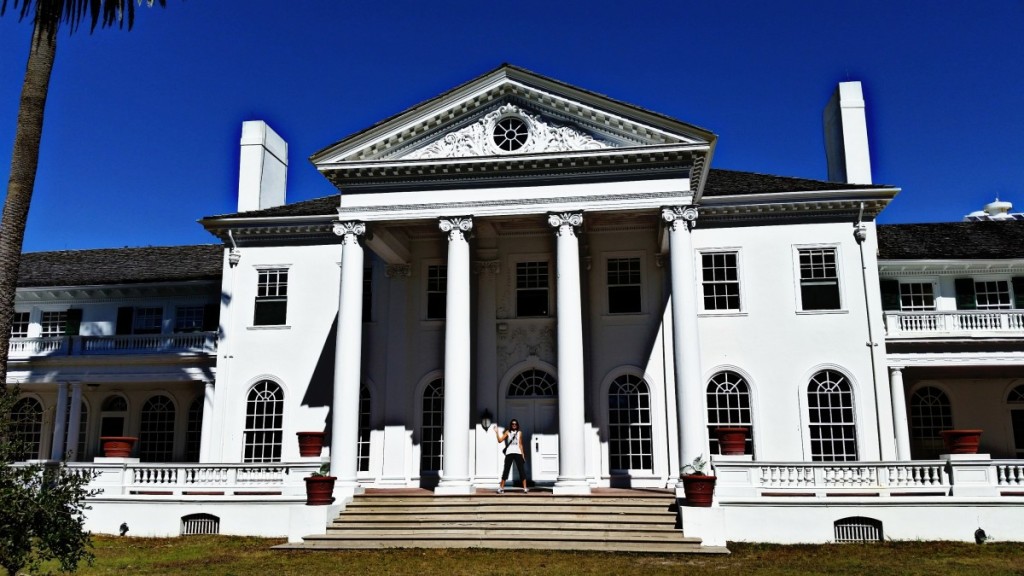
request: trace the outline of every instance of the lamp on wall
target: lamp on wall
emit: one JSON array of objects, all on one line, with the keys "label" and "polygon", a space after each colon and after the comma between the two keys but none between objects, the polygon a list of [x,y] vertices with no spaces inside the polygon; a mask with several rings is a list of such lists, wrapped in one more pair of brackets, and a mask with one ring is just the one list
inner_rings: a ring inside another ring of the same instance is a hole
[{"label": "lamp on wall", "polygon": [[492,422],[492,415],[490,411],[485,408],[481,414],[480,419],[480,423],[484,430],[488,430],[491,426]]}]

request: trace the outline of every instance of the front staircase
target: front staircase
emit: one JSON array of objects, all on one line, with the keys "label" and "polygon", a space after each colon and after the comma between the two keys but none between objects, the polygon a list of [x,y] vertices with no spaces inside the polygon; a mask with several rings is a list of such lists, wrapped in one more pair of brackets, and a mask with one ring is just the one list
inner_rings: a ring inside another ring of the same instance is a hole
[{"label": "front staircase", "polygon": [[634,492],[629,495],[556,496],[549,493],[509,492],[503,495],[435,496],[429,493],[412,495],[359,494],[328,527],[326,534],[305,536],[303,543],[282,545],[278,548],[320,549],[415,548],[476,548],[621,551],[663,553],[729,553],[724,547],[704,547],[699,538],[685,537],[680,530],[674,494]]}]

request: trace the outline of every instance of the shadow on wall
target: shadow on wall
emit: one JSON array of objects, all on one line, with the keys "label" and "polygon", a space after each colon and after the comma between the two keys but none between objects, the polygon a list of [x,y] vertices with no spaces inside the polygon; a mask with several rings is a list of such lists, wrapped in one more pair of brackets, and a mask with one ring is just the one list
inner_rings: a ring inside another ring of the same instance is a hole
[{"label": "shadow on wall", "polygon": [[[321,351],[302,400],[302,405],[312,407],[329,407],[324,428],[325,433],[324,446],[330,446],[332,435],[333,387],[335,364],[335,356],[338,327],[337,313],[333,322],[322,347]],[[311,425],[306,427],[312,429],[317,428]]]}]

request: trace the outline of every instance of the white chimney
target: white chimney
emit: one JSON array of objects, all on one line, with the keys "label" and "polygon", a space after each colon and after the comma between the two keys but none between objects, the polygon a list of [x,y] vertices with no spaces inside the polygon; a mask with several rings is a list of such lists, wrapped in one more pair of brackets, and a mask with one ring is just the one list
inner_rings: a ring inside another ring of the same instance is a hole
[{"label": "white chimney", "polygon": [[287,143],[263,121],[243,121],[242,129],[237,211],[242,212],[258,210],[283,205],[286,200],[287,166]]},{"label": "white chimney", "polygon": [[866,122],[865,107],[861,82],[854,81],[840,83],[825,109],[823,115],[825,142],[828,170],[828,180],[835,182],[843,182],[857,184],[871,184],[872,180]]}]

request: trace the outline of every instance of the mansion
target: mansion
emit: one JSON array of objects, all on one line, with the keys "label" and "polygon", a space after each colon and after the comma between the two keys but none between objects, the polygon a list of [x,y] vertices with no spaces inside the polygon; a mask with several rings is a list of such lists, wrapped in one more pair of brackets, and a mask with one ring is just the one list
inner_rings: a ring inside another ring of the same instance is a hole
[{"label": "mansion", "polygon": [[[517,418],[526,434],[527,475],[532,485],[556,495],[581,496],[612,488],[672,491],[684,467],[705,458],[718,478],[713,508],[680,508],[682,531],[720,545],[726,541],[823,542],[837,539],[836,523],[854,517],[884,528],[884,538],[972,540],[979,527],[996,539],[1024,540],[1024,226],[1001,201],[959,223],[877,225],[875,220],[900,189],[872,183],[863,97],[859,82],[841,83],[824,112],[829,182],[712,168],[717,137],[707,130],[512,66],[505,65],[313,153],[309,160],[340,193],[295,203],[287,200],[288,145],[266,123],[251,120],[242,126],[238,212],[202,218],[214,245],[27,253],[22,259],[7,378],[20,386],[17,430],[32,449],[25,459],[62,459],[97,472],[87,528],[113,534],[126,521],[135,535],[175,535],[189,514],[216,515],[223,533],[292,537],[320,532],[344,504],[366,491],[426,489],[438,495],[468,495],[498,487],[503,458],[493,430]],[[302,479],[325,463],[336,478],[334,507],[304,508]],[[978,455],[948,454],[940,435],[950,429],[983,429]],[[717,427],[746,428],[745,455],[720,455]],[[103,456],[100,437],[136,438],[129,458]],[[300,456],[296,432],[326,432],[320,456]]]}]

